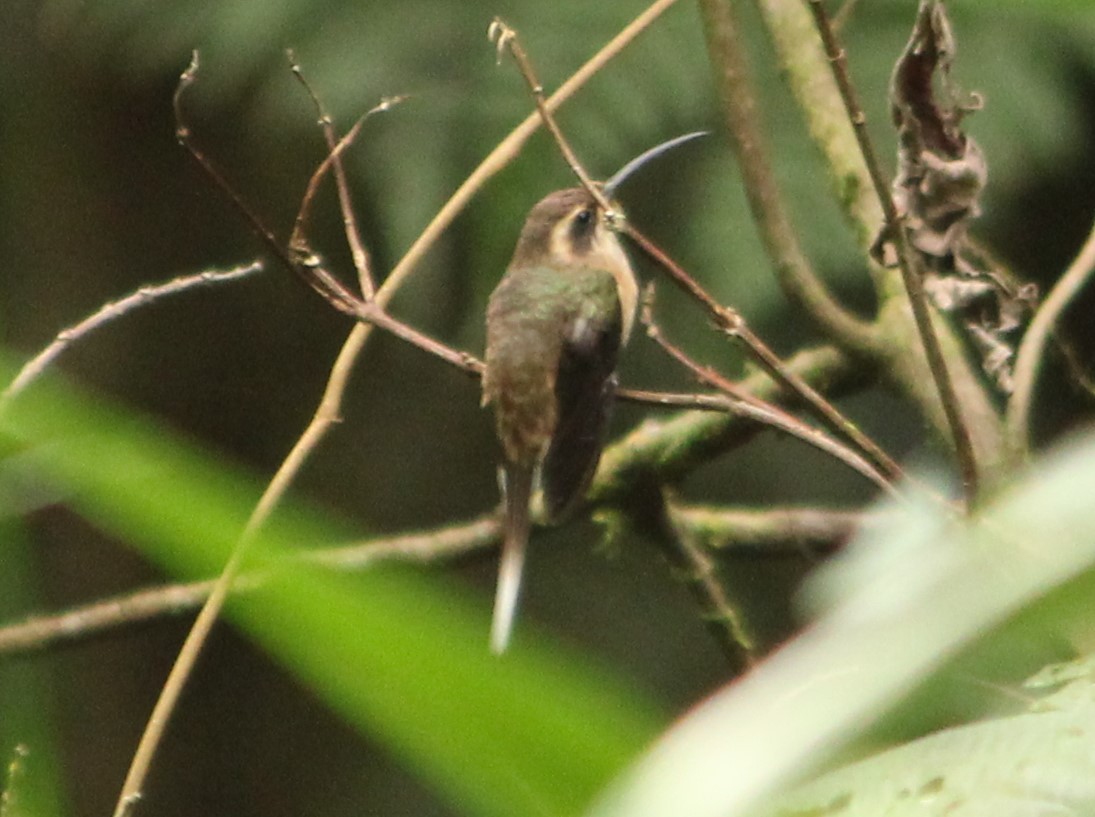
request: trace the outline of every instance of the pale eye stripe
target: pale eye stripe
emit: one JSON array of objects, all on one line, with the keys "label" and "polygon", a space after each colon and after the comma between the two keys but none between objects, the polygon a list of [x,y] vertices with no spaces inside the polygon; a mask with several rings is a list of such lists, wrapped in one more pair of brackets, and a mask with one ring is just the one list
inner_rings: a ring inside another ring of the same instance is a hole
[{"label": "pale eye stripe", "polygon": [[550,236],[550,253],[552,257],[569,263],[577,260],[571,242],[571,226],[578,213],[589,208],[587,204],[580,204],[572,209],[565,218],[559,220],[552,229]]}]

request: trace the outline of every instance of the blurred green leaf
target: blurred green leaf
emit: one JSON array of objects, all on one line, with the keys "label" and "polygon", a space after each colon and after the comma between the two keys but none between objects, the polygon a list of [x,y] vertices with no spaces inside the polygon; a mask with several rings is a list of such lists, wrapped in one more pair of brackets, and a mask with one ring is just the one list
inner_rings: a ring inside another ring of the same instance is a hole
[{"label": "blurred green leaf", "polygon": [[1088,685],[1087,700],[1074,700],[1064,707],[946,730],[828,774],[770,803],[758,814],[787,817],[839,812],[843,817],[860,817],[945,814],[967,817],[1016,817],[1033,814],[1095,815],[1095,704]]},{"label": "blurred green leaf", "polygon": [[[4,795],[0,803],[0,817],[58,817],[66,813],[63,778],[55,730],[56,705],[51,673],[48,668],[32,664],[7,663],[0,666],[0,761],[7,766],[3,787]],[[8,496],[0,488],[0,616],[4,620],[12,619],[39,603],[34,554],[19,521],[13,517]]]},{"label": "blurred green leaf", "polygon": [[[465,814],[578,814],[596,793],[656,732],[660,718],[650,703],[625,684],[574,655],[534,638],[520,639],[512,653],[499,660],[487,652],[487,613],[462,596],[411,570],[377,569],[352,579],[296,568],[254,596],[230,605],[230,614],[265,647],[353,724],[382,740],[437,787]],[[254,480],[242,478],[160,426],[53,387],[33,390],[10,407],[0,422],[0,433],[22,445],[39,476],[66,487],[71,505],[99,526],[130,543],[174,576],[206,576],[219,570],[259,492]],[[262,533],[256,547],[264,560],[335,536],[331,528],[302,513],[280,513]]]},{"label": "blurred green leaf", "polygon": [[[886,530],[865,537],[826,571],[833,606],[803,633],[747,677],[707,701],[667,735],[591,813],[601,817],[661,815],[670,811],[679,817],[728,817],[753,811],[793,780],[813,769],[960,650],[987,636],[1008,639],[1008,629],[999,628],[1020,612],[1066,632],[1078,627],[1077,638],[1089,639],[1095,595],[1095,507],[1095,436],[1087,435],[1045,461],[964,525],[941,515],[938,506],[907,507]],[[1079,735],[1091,757],[1095,750],[1089,732]]]}]

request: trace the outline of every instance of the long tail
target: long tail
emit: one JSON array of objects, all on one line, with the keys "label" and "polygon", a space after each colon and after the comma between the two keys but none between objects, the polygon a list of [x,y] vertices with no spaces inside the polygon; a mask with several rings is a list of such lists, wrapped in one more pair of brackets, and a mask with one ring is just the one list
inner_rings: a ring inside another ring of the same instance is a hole
[{"label": "long tail", "polygon": [[501,556],[491,631],[491,649],[496,655],[504,652],[509,642],[519,599],[526,548],[530,530],[529,504],[533,480],[533,469],[529,467],[507,464],[504,469],[505,532]]}]

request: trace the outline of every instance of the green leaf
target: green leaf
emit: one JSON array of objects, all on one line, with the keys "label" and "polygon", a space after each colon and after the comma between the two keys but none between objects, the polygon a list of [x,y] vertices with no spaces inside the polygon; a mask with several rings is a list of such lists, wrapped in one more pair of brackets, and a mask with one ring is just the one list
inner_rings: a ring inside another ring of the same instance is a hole
[{"label": "green leaf", "polygon": [[[560,648],[529,636],[501,660],[488,654],[486,607],[409,569],[376,569],[352,578],[294,567],[253,595],[230,604],[230,615],[350,722],[384,742],[444,794],[460,812],[487,816],[579,813],[601,787],[631,759],[656,732],[660,719],[652,705],[624,683]],[[19,461],[32,463],[34,473],[65,488],[71,506],[104,529],[125,540],[176,577],[205,576],[220,570],[259,493],[257,486],[165,430],[122,410],[103,406],[53,387],[28,392],[0,418],[0,433],[27,449]],[[297,547],[335,538],[334,529],[301,510],[278,514],[255,542],[257,557],[267,563]]]},{"label": "green leaf", "polygon": [[[0,763],[6,764],[6,774],[0,775],[0,817],[59,817],[67,812],[63,794],[60,751],[56,741],[54,683],[48,667],[26,662],[8,662],[0,665]],[[34,555],[20,523],[13,518],[10,498],[0,486],[0,617],[11,619],[40,603],[34,571]]]},{"label": "green leaf", "polygon": [[1060,709],[998,719],[946,730],[841,769],[775,800],[758,814],[785,817],[839,813],[843,817],[860,817],[941,814],[998,817],[1054,813],[1077,815],[1095,815],[1095,704],[1088,685],[1088,699]]},{"label": "green leaf", "polygon": [[[707,701],[674,729],[590,812],[597,817],[644,817],[672,813],[677,817],[727,817],[751,812],[782,790],[787,783],[817,767],[894,703],[966,647],[990,637],[1008,639],[1010,628],[1035,619],[1055,628],[1081,627],[1081,637],[1089,637],[1095,596],[1095,460],[1095,436],[1089,435],[1040,465],[965,524],[950,518],[934,505],[906,508],[898,523],[862,541],[840,560],[826,581],[839,597],[810,628],[745,678]],[[1090,733],[1080,733],[1089,753],[1094,754]]]}]

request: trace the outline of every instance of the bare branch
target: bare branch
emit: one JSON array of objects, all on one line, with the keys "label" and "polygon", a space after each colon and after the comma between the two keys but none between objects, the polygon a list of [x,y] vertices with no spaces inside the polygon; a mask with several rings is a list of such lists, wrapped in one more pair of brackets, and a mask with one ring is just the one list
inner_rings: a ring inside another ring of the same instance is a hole
[{"label": "bare branch", "polygon": [[181,76],[173,98],[173,104],[176,121],[176,137],[179,143],[197,163],[249,224],[252,230],[280,262],[326,300],[335,309],[346,314],[352,314],[358,299],[340,282],[324,268],[316,257],[302,250],[296,253],[297,257],[292,257],[258,215],[244,200],[217,167],[194,142],[191,130],[183,113],[182,103],[184,94],[196,81],[200,64],[198,51],[194,51],[189,65]]},{"label": "bare branch", "polygon": [[1033,396],[1047,341],[1062,313],[1089,281],[1095,269],[1095,223],[1092,229],[1079,253],[1052,289],[1035,315],[1020,345],[1015,368],[1015,389],[1007,409],[1006,422],[1009,444],[1018,455],[1025,455],[1030,449],[1030,415]]},{"label": "bare branch", "polygon": [[615,398],[619,400],[662,408],[680,408],[704,411],[728,412],[732,411],[732,403],[722,394],[677,393],[626,388],[618,388],[615,393]]},{"label": "bare branch", "polygon": [[[703,547],[725,552],[728,556],[751,558],[821,556],[831,553],[867,518],[855,511],[803,508],[751,510],[670,504],[669,510],[675,523]],[[165,617],[183,615],[197,609],[211,593],[215,580],[149,587],[57,613],[35,616],[0,626],[0,661],[63,647]],[[335,547],[303,551],[293,555],[291,562],[323,566],[343,573],[362,570],[387,561],[429,564],[470,554],[496,545],[500,532],[498,516],[491,513],[464,523],[433,530]],[[247,593],[261,586],[282,567],[243,573],[233,585],[233,593]]]},{"label": "bare branch", "polygon": [[0,394],[0,407],[20,393],[32,382],[68,348],[94,331],[134,310],[147,306],[169,296],[197,288],[231,282],[249,276],[262,270],[263,266],[259,260],[224,271],[206,271],[176,278],[162,284],[142,287],[122,299],[105,304],[94,313],[71,327],[62,330],[50,344],[24,365],[12,382]]},{"label": "bare branch", "polygon": [[[533,112],[522,121],[480,164],[465,180],[445,204],[392,271],[384,283],[394,291],[410,273],[459,213],[486,182],[512,161],[525,143],[543,122],[539,112]],[[545,108],[551,112],[555,111],[640,34],[652,25],[654,21],[675,4],[678,0],[655,0],[569,78],[545,101]]]},{"label": "bare branch", "polygon": [[756,362],[778,383],[800,398],[805,405],[832,431],[850,442],[866,455],[891,484],[902,478],[902,471],[895,461],[817,391],[790,369],[783,362],[748,326],[743,316],[734,309],[720,304],[690,275],[660,248],[628,222],[623,231],[685,291],[702,304],[709,312],[717,328],[729,336],[739,339]]},{"label": "bare branch", "polygon": [[432,355],[472,376],[480,376],[485,365],[473,355],[450,347],[438,341],[391,316],[380,307],[377,300],[361,303],[355,314],[361,320],[378,327],[414,346]]},{"label": "bare branch", "polygon": [[772,509],[733,508],[689,505],[671,506],[670,510],[677,524],[687,529],[692,537],[705,548],[734,557],[775,558],[819,558],[834,553],[864,526],[876,521],[876,515],[857,510],[837,510],[829,508],[787,507]]},{"label": "bare branch", "polygon": [[281,258],[285,258],[285,253],[275,236],[228,182],[219,170],[193,142],[192,132],[183,113],[182,105],[184,94],[196,81],[200,65],[199,51],[195,50],[192,54],[191,61],[181,76],[173,96],[173,105],[176,123],[176,138],[179,143],[198,164],[248,222],[251,228],[273,254]]},{"label": "bare branch", "polygon": [[[114,817],[125,817],[141,797],[148,771],[179,698],[237,577],[255,534],[287,487],[289,474],[283,465],[254,510],[244,532],[211,590],[183,644],[162,689],[137,746],[115,807]],[[177,136],[180,142],[235,205],[278,259],[341,312],[356,315],[360,301],[323,267],[317,256],[309,253],[306,246],[290,248],[295,257],[290,255],[212,163],[194,144],[182,113],[182,94],[195,81],[199,63],[195,51],[191,63],[181,77],[174,98]],[[311,442],[306,433],[293,450],[311,451]],[[339,362],[347,364],[341,378],[346,378],[356,352],[350,356],[340,355]],[[324,415],[318,427],[324,430],[334,418]],[[337,158],[337,147],[331,154]],[[284,482],[277,477],[286,474]]]},{"label": "bare branch", "polygon": [[[61,613],[31,617],[23,621],[0,627],[0,655],[5,658],[39,652],[165,616],[186,614],[199,607],[213,591],[215,579],[188,583],[147,588],[100,601]],[[496,543],[500,530],[497,515],[489,514],[469,522],[426,532],[368,541],[352,545],[303,551],[293,556],[292,563],[319,565],[346,572],[364,569],[385,561],[430,563],[486,548]],[[265,583],[273,574],[284,568],[268,568],[261,571],[246,572],[234,583],[233,593],[251,591]]]},{"label": "bare branch", "polygon": [[332,118],[327,112],[320,98],[307,80],[292,50],[288,50],[287,54],[292,72],[305,89],[315,106],[328,149],[328,155],[313,173],[301,202],[289,243],[290,248],[305,250],[308,246],[305,229],[315,195],[321,182],[329,170],[333,168],[345,234],[363,297],[367,300],[373,298],[375,287],[369,265],[369,257],[361,238],[341,156],[355,140],[366,120],[378,113],[385,112],[406,99],[405,96],[388,97],[359,117],[347,133],[340,139],[336,139]]},{"label": "bare branch", "polygon": [[[594,505],[614,505],[625,501],[637,482],[652,474],[658,481],[671,483],[686,475],[700,463],[708,461],[745,442],[765,427],[753,422],[743,422],[739,416],[713,411],[690,411],[662,420],[648,419],[606,449],[602,456],[597,475],[587,498]],[[801,351],[787,360],[786,367],[815,387],[832,394],[846,393],[869,382],[873,374],[850,360],[843,351],[831,346]],[[757,372],[739,384],[759,399],[772,400],[781,394],[781,387],[764,372]]]},{"label": "bare branch", "polygon": [[666,339],[652,317],[649,296],[643,310],[642,319],[648,334],[667,354],[681,364],[702,382],[723,392],[731,398],[727,403],[727,409],[734,414],[751,419],[801,440],[831,456],[857,472],[891,495],[898,495],[894,484],[872,464],[845,446],[799,420],[773,404],[763,401],[710,368],[701,366],[679,348]]},{"label": "bare branch", "polygon": [[581,164],[555,120],[545,100],[544,90],[536,75],[532,63],[520,42],[516,31],[496,17],[489,28],[488,37],[495,43],[499,53],[499,60],[504,49],[508,49],[512,55],[535,100],[537,111],[544,125],[556,143],[564,159],[581,184],[609,218],[614,210],[599,186],[593,182]]}]

